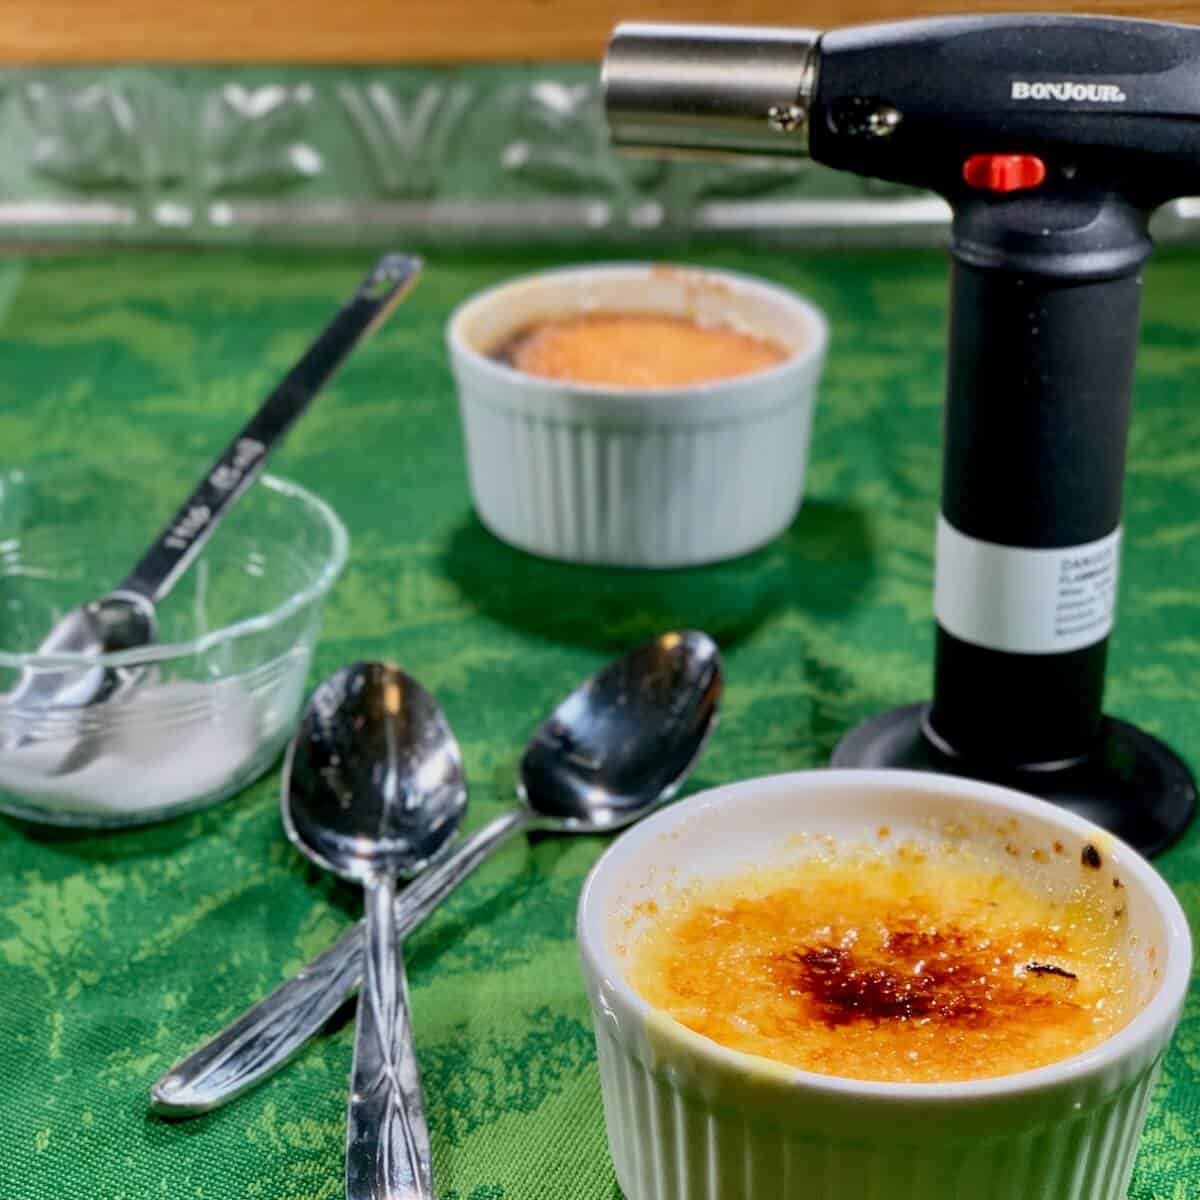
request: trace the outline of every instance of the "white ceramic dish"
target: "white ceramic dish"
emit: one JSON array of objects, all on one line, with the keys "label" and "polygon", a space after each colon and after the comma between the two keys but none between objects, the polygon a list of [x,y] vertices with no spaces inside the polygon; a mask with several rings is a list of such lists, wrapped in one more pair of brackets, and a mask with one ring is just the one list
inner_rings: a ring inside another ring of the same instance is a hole
[{"label": "white ceramic dish", "polygon": [[[499,537],[532,553],[572,561],[628,566],[673,567],[714,561],[744,553],[772,539],[794,519],[803,491],[814,403],[828,338],[826,321],[815,307],[785,289],[730,272],[631,264],[564,269],[520,278],[482,293],[459,307],[448,324],[449,349],[458,387],[472,493],[481,520]],[[538,320],[602,310],[667,313],[730,325],[775,340],[792,352],[778,367],[700,386],[645,389],[579,385],[530,376],[488,356],[508,337]]]},{"label": "white ceramic dish", "polygon": [[[1089,823],[1036,799],[976,782],[912,772],[814,771],[745,782],[698,795],[637,826],[614,844],[590,875],[579,904],[578,933],[594,1019],[608,1131],[617,1177],[629,1200],[1124,1200],[1160,1060],[1182,1011],[1191,965],[1191,944],[1185,916],[1167,885],[1139,854]],[[859,1081],[809,1073],[722,1047],[650,1008],[623,978],[621,949],[638,935],[630,907],[691,878],[719,876],[796,857],[794,835],[804,832],[859,843],[886,823],[894,837],[943,842],[948,821],[984,847],[1013,845],[1048,886],[1066,888],[1078,881],[1084,846],[1097,847],[1104,875],[1120,877],[1141,1006],[1131,1023],[1094,1049],[1047,1067],[997,1078],[960,1083],[906,1084]],[[1036,866],[1028,855],[1043,847],[1048,861]],[[1048,852],[1057,840],[1065,852]]]}]

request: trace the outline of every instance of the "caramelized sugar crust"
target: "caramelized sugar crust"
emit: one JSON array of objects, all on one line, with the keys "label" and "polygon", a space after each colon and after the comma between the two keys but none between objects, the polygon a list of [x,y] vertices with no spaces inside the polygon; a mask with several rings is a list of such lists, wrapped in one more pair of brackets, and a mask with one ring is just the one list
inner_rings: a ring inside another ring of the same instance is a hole
[{"label": "caramelized sugar crust", "polygon": [[537,323],[508,340],[492,355],[529,374],[579,383],[652,388],[706,383],[765,369],[783,361],[788,353],[776,343],[724,326],[702,324],[689,318],[649,313],[591,313]]},{"label": "caramelized sugar crust", "polygon": [[1086,1050],[1120,1029],[1131,1016],[1132,984],[1124,951],[1124,911],[1084,876],[1070,899],[1053,900],[1024,881],[955,852],[930,856],[910,846],[891,854],[809,861],[789,869],[690,888],[668,911],[658,912],[630,953],[630,980],[649,1002],[694,1031],[730,1047],[816,1072],[861,1079],[932,1082],[986,1078],[1039,1067]]}]

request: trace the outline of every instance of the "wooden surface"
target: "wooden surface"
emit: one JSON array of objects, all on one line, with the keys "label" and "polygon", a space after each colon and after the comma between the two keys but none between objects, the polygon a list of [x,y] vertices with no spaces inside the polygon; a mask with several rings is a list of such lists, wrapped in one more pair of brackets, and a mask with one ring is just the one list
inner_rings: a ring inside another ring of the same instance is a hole
[{"label": "wooden surface", "polygon": [[613,24],[622,19],[718,20],[830,27],[858,22],[968,11],[1083,11],[1200,23],[1200,0],[1081,0],[1071,3],[1037,0],[861,0],[741,0],[735,5],[719,0],[340,0],[116,0],[0,0],[0,63],[135,62],[415,62],[597,59]]}]

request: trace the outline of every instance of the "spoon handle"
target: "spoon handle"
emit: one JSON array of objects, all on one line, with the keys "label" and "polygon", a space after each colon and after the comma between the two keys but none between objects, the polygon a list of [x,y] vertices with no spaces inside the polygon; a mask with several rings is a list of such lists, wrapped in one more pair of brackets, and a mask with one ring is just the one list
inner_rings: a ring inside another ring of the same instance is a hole
[{"label": "spoon handle", "polygon": [[[362,977],[363,922],[348,929],[330,948],[187,1058],[172,1067],[151,1089],[151,1109],[160,1115],[177,1118],[200,1115],[237,1097],[274,1072],[325,1025],[358,988]],[[395,907],[396,939],[403,940],[455,887],[509,838],[533,825],[537,819],[524,807],[508,811],[462,842],[448,856],[415,879],[397,899]]]},{"label": "spoon handle", "polygon": [[346,1160],[346,1200],[433,1200],[431,1152],[409,1010],[407,985],[395,920],[395,878],[381,875],[366,885],[365,981],[359,996],[347,1123]]},{"label": "spoon handle", "polygon": [[324,385],[367,334],[380,324],[413,286],[423,265],[419,257],[391,253],[380,259],[366,279],[223,452],[116,592],[131,593],[156,603],[166,595],[220,523],[228,509],[255,480],[267,458]]}]

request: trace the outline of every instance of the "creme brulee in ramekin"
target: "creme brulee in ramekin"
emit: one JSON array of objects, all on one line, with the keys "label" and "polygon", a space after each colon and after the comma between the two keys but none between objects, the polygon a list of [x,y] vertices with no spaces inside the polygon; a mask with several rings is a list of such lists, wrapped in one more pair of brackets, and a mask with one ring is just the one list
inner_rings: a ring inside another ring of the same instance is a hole
[{"label": "creme brulee in ramekin", "polygon": [[1145,860],[1094,825],[1032,797],[962,779],[897,771],[811,771],[736,784],[686,800],[623,835],[594,869],[580,900],[578,931],[593,1014],[609,1138],[619,1182],[630,1200],[768,1200],[795,1195],[811,1200],[872,1196],[895,1200],[1124,1200],[1159,1063],[1182,1011],[1192,959],[1186,919],[1169,888]]},{"label": "creme brulee in ramekin", "polygon": [[472,499],[482,523],[507,543],[539,555],[575,562],[633,567],[676,567],[714,562],[749,552],[779,535],[795,518],[803,495],[817,391],[828,340],[828,323],[814,305],[784,287],[733,272],[663,264],[632,263],[563,268],[517,278],[469,298],[451,315],[446,334],[458,395]]}]

